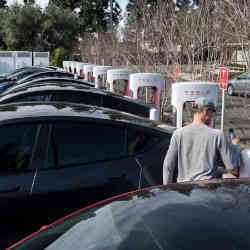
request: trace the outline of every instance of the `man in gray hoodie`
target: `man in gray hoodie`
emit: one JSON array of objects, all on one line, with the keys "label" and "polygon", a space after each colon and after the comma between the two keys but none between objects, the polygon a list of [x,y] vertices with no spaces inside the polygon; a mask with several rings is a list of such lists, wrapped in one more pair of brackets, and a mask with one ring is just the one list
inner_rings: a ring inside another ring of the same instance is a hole
[{"label": "man in gray hoodie", "polygon": [[190,125],[177,129],[173,134],[169,148],[164,160],[163,169],[163,183],[166,184],[173,182],[173,174],[176,167],[178,172],[177,182],[191,181],[212,179],[217,177],[218,161],[220,157],[225,166],[225,172],[233,178],[233,175],[237,175],[237,171],[234,167],[232,159],[232,151],[229,143],[222,131],[208,127],[215,113],[215,108],[214,104],[204,97],[200,97],[195,102],[193,106],[193,121]]}]

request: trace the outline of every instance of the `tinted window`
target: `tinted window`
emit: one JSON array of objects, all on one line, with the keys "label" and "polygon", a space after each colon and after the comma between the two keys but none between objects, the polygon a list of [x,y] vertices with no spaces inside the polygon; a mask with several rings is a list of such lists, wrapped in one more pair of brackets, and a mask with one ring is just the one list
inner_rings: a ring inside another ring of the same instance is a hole
[{"label": "tinted window", "polygon": [[14,125],[7,125],[0,127],[0,146],[1,164],[0,171],[14,170],[25,169],[29,167],[30,162],[32,153],[32,149],[34,144],[37,129],[37,125],[27,124],[18,124]]},{"label": "tinted window", "polygon": [[149,108],[148,108],[145,106],[135,103],[130,102],[119,98],[117,98],[110,96],[103,96],[103,107],[114,109],[125,112],[148,118],[149,116]]},{"label": "tinted window", "polygon": [[83,92],[79,93],[80,92],[60,92],[62,93],[58,93],[54,94],[53,98],[51,98],[55,101],[62,101],[76,103],[80,103],[92,105],[97,106],[101,106],[101,96],[95,94]]},{"label": "tinted window", "polygon": [[160,140],[160,136],[143,132],[132,129],[128,129],[127,132],[127,140],[128,144],[127,148],[129,156],[130,155],[134,155],[151,149],[153,145],[155,145]]},{"label": "tinted window", "polygon": [[52,75],[54,76],[63,77],[69,77],[73,78],[74,76],[74,75],[66,73],[56,72]]},{"label": "tinted window", "polygon": [[53,129],[49,152],[49,166],[57,165],[61,167],[73,166],[93,162],[118,158],[124,156],[126,151],[125,142],[124,129],[117,127],[109,126],[98,123],[77,123],[65,122],[63,123],[56,123],[53,125]]},{"label": "tinted window", "polygon": [[39,101],[43,101],[48,100],[49,96],[48,94],[26,94],[28,95],[23,95],[18,97],[12,98],[6,101],[4,101],[4,103],[13,102],[26,102]]},{"label": "tinted window", "polygon": [[23,72],[13,77],[15,79],[20,80],[20,79],[25,77],[33,73],[34,72],[27,71],[29,72],[24,71],[26,72]]}]

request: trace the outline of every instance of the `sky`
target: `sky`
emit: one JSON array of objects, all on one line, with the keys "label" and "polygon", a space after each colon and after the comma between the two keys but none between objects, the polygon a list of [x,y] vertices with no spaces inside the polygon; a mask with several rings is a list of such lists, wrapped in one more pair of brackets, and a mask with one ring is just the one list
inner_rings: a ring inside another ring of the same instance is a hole
[{"label": "sky", "polygon": [[[125,8],[128,2],[128,0],[117,0],[117,1],[123,10],[125,10]],[[44,7],[43,8],[47,6],[48,2],[48,0],[36,0],[36,3],[40,5],[42,6],[40,7]],[[23,3],[23,0],[7,0],[7,4],[10,5],[16,2],[21,3]]]}]

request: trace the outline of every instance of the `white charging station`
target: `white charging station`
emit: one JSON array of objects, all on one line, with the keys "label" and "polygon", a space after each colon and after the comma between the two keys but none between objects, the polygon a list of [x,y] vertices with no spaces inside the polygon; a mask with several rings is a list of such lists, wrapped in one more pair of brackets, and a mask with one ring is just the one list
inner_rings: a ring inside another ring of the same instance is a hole
[{"label": "white charging station", "polygon": [[163,76],[162,74],[154,73],[132,73],[134,74],[130,74],[129,83],[129,94],[133,99],[137,99],[138,97],[138,89],[144,87],[152,87],[155,89],[154,98],[155,109],[152,109],[152,114],[150,115],[150,119],[155,120],[160,120],[160,99],[162,90],[163,82]]},{"label": "white charging station", "polygon": [[196,100],[197,98],[202,97],[206,97],[217,106],[218,94],[218,90],[219,88],[218,83],[210,82],[201,82],[190,81],[186,82],[182,82],[174,83],[172,86],[172,98],[171,100],[172,104],[176,110],[177,114],[177,122],[176,126],[177,128],[182,127],[183,115],[183,106],[185,102],[191,102]]},{"label": "white charging station", "polygon": [[95,88],[98,88],[103,87],[101,82],[99,78],[102,77],[106,76],[108,70],[112,69],[112,66],[97,66],[93,68],[93,76],[95,79]]},{"label": "white charging station", "polygon": [[[110,92],[114,92],[114,81],[119,80],[125,80],[129,81],[129,76],[132,72],[132,71],[125,69],[112,69],[107,71],[107,81],[109,85],[109,90]],[[127,86],[123,86],[126,88],[127,91],[128,87],[128,83]]]},{"label": "white charging station", "polygon": [[70,61],[63,61],[63,67],[66,72],[70,72]]},{"label": "white charging station", "polygon": [[91,82],[92,82],[91,79],[93,76],[93,71],[94,67],[98,66],[94,64],[87,64],[89,65],[84,65],[83,68],[84,76],[84,80]]},{"label": "white charging station", "polygon": [[74,61],[70,61],[71,71],[71,73],[76,74],[77,74],[77,63],[79,62]]},{"label": "white charging station", "polygon": [[84,66],[87,65],[91,65],[88,63],[77,62],[76,67],[77,71],[77,75],[81,77],[84,77]]}]

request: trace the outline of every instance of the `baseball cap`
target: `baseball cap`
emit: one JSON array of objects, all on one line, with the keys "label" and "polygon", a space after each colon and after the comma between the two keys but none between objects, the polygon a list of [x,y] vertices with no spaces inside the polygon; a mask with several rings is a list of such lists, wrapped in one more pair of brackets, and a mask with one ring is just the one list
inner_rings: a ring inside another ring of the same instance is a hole
[{"label": "baseball cap", "polygon": [[216,110],[214,103],[207,98],[205,97],[200,97],[196,99],[193,105],[193,109],[200,110],[202,110],[206,108],[211,110],[215,112]]}]

